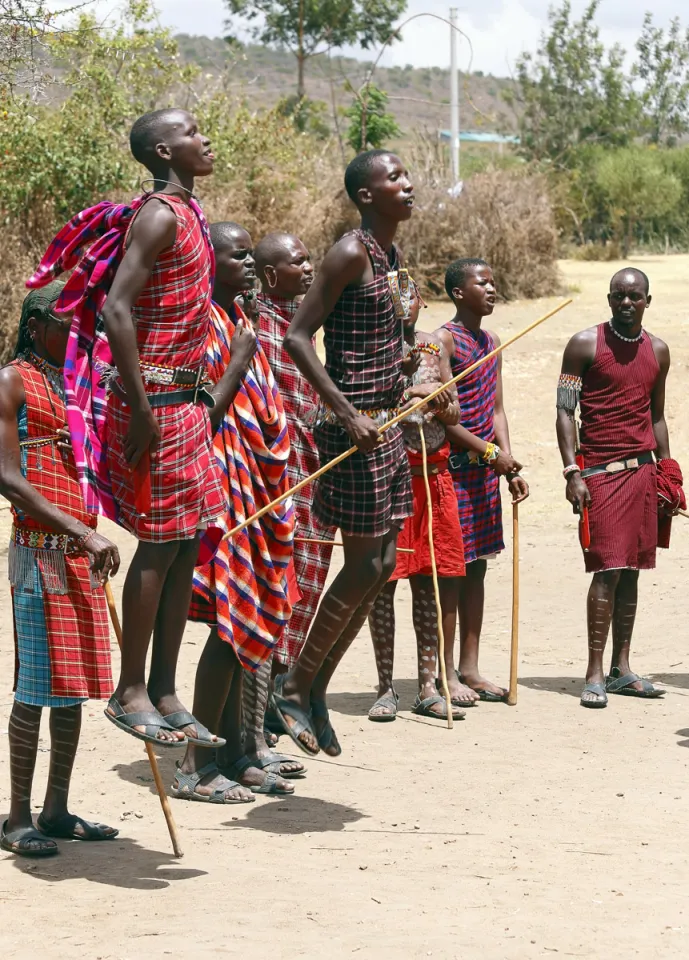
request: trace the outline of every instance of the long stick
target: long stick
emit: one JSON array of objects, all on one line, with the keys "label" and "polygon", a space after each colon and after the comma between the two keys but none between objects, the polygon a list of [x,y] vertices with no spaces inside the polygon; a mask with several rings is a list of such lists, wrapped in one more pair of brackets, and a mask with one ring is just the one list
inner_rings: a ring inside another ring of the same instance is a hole
[{"label": "long stick", "polygon": [[[479,367],[502,352],[508,347],[573,302],[571,298],[560,303],[553,309],[502,343],[497,347],[453,378],[440,386],[434,391],[378,428],[378,432],[382,434],[398,423],[425,406],[449,387],[465,378]],[[223,539],[229,539],[269,512],[276,506],[321,476],[356,452],[359,447],[353,446],[324,465],[311,475],[300,481],[290,489],[225,534]]]},{"label": "long stick", "polygon": [[[158,761],[151,743],[146,741],[145,745],[149,761],[168,829],[175,857],[179,858],[183,856],[176,825],[158,766]],[[106,581],[104,586],[107,604],[114,630],[120,649],[122,648],[122,632],[115,602],[110,583]]]},{"label": "long stick", "polygon": [[444,654],[445,654],[442,610],[439,589],[433,532],[433,508],[428,473],[426,442],[422,422],[418,425],[420,434],[424,482],[427,502],[429,549],[435,598],[437,617],[438,657],[441,681],[441,688],[446,702],[447,724],[448,729],[453,729],[453,715],[451,697],[449,692]]},{"label": "long stick", "polygon": [[511,706],[517,705],[518,658],[519,601],[519,524],[518,503],[513,503],[513,584],[511,638],[510,663],[510,676],[507,703]]}]

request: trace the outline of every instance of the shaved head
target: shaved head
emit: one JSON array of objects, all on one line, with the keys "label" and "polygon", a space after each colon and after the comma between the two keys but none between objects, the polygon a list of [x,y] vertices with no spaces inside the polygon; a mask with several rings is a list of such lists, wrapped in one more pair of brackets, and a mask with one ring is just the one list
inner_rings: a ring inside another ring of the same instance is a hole
[{"label": "shaved head", "polygon": [[225,249],[227,246],[236,244],[237,234],[248,234],[246,228],[235,222],[217,222],[210,225],[210,236],[213,247],[216,252]]},{"label": "shaved head", "polygon": [[267,235],[258,243],[255,249],[255,257],[257,269],[260,277],[264,275],[265,267],[278,265],[290,256],[295,246],[301,244],[300,239],[294,235],[281,232],[276,232]]},{"label": "shaved head", "polygon": [[648,294],[650,290],[650,282],[648,277],[644,272],[639,269],[631,267],[623,268],[613,275],[610,282],[610,289],[612,290],[613,286],[617,280],[631,276],[637,281],[640,280],[644,286],[646,294]]},{"label": "shaved head", "polygon": [[175,126],[186,123],[191,115],[187,111],[176,108],[167,108],[143,114],[134,124],[130,133],[130,148],[135,159],[150,170],[159,165],[160,161],[156,152],[157,145],[165,141],[168,134]]}]

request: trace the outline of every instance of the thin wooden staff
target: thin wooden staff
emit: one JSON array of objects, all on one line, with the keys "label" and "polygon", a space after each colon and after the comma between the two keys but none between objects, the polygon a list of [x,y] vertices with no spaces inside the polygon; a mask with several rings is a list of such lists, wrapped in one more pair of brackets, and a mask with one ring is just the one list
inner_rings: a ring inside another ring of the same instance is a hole
[{"label": "thin wooden staff", "polygon": [[[435,390],[378,428],[378,433],[382,434],[398,423],[424,407],[449,387],[462,380],[479,367],[502,352],[511,345],[573,302],[571,298],[566,300],[510,338]],[[272,510],[289,497],[323,475],[357,451],[359,447],[353,446],[320,468],[251,516],[226,533],[222,539],[229,539]]]},{"label": "thin wooden staff", "polygon": [[[344,546],[343,542],[311,538],[307,538],[295,537],[293,542],[300,543],[335,546],[340,547]],[[411,554],[415,552],[411,549],[397,548],[397,552]]]},{"label": "thin wooden staff", "polygon": [[445,655],[442,608],[440,597],[433,532],[433,510],[431,492],[428,474],[427,449],[423,426],[423,421],[419,425],[424,483],[425,487],[428,513],[428,526],[429,548],[437,616],[438,657],[441,681],[441,687],[446,704],[447,722],[448,729],[453,729],[453,715],[451,699],[448,684],[444,653]]},{"label": "thin wooden staff", "polygon": [[[174,820],[169,801],[158,766],[158,761],[151,743],[145,742],[146,751],[167,825],[175,857],[181,858],[183,854],[180,843],[176,824]],[[120,649],[122,648],[122,632],[115,602],[110,584],[107,580],[104,585],[105,595],[113,627]]]},{"label": "thin wooden staff", "polygon": [[512,507],[513,527],[513,583],[510,664],[510,676],[507,700],[508,705],[513,706],[517,704],[518,660],[519,597],[519,524],[518,503],[513,503]]}]

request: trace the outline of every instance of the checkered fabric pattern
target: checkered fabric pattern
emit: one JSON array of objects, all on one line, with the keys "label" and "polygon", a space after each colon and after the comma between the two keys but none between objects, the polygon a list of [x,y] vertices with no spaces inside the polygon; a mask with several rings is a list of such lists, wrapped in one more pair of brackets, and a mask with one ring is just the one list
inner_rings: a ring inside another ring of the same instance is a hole
[{"label": "checkered fabric pattern", "polygon": [[[254,671],[269,657],[287,624],[291,611],[286,569],[291,561],[294,520],[291,505],[288,500],[230,539],[223,539],[217,548],[214,534],[202,537],[200,559],[210,553],[211,562],[199,563],[195,570],[190,618],[217,624],[220,638],[232,645],[242,665]],[[250,363],[237,393],[213,439],[213,453],[224,482],[223,511],[217,525],[225,533],[285,492],[288,486],[287,470],[289,439],[285,415],[275,381],[263,351],[259,349]],[[212,324],[207,349],[207,366],[210,379],[217,382],[229,364],[231,339],[237,324],[249,322],[235,303],[232,318],[214,303],[212,311]],[[212,541],[206,550],[206,540]]]},{"label": "checkered fabric pattern", "polygon": [[[35,562],[33,591],[13,591],[13,604],[22,693],[22,702],[30,703],[31,689],[38,698],[45,695],[45,684],[49,681],[48,696],[80,699],[109,697],[111,693],[110,648],[106,602],[102,589],[91,587],[88,557],[84,554],[66,553],[65,560],[68,587],[66,595],[47,593],[44,586],[49,574],[43,571],[40,559]],[[84,523],[95,527],[96,517],[86,513],[81,496],[74,462],[70,454],[56,449],[34,448],[28,445],[22,468],[25,477],[45,498]],[[45,376],[28,362],[15,361],[13,365],[22,378],[26,400],[26,437],[20,436],[21,440],[53,433],[65,424],[65,408],[62,399],[52,391]],[[55,532],[42,527],[32,518],[13,509],[14,519],[18,528],[50,534]],[[49,661],[48,678],[46,682],[45,650]],[[39,598],[40,604],[32,603],[27,597]],[[35,622],[31,619],[40,609],[40,615]]]},{"label": "checkered fabric pattern", "polygon": [[401,321],[396,317],[387,277],[388,272],[398,269],[398,254],[393,246],[391,259],[369,233],[362,230],[356,230],[344,236],[353,236],[363,244],[367,251],[373,268],[374,278],[371,283],[344,291],[323,326],[326,357],[325,367],[330,377],[347,399],[359,410],[398,407],[403,391],[403,380],[401,370],[403,336]]},{"label": "checkered fabric pattern", "polygon": [[[104,201],[79,213],[62,228],[50,244],[36,272],[26,283],[30,288],[43,287],[65,271],[73,270],[55,309],[73,312],[73,318],[65,366],[67,414],[75,460],[85,503],[88,510],[118,521],[119,509],[112,492],[105,447],[106,393],[104,375],[112,366],[112,357],[99,316],[123,254],[126,234],[135,215],[149,197],[140,196],[127,205]],[[200,309],[200,302],[208,298],[214,269],[214,259],[206,220],[196,200],[191,198],[189,205],[203,237],[205,251],[196,264],[201,290],[195,291],[197,272],[192,273],[191,249],[197,250],[198,237],[186,217],[181,239],[189,242],[189,255],[183,258],[189,271],[184,281],[179,275],[174,278],[172,297],[175,315],[185,303],[193,314]],[[206,311],[202,330],[185,330],[179,353],[186,360],[197,351],[208,330],[208,315]],[[159,276],[152,281],[158,292],[160,311],[165,314],[166,296]],[[169,365],[176,363],[169,353],[158,361]],[[168,201],[175,207],[175,199],[156,194],[156,198]],[[182,320],[173,315],[168,331]],[[152,319],[148,303],[144,324]],[[202,347],[197,366],[202,362]],[[151,343],[158,338],[151,334]],[[190,289],[181,292],[182,285]]]},{"label": "checkered fabric pattern", "polygon": [[[277,383],[285,410],[290,439],[290,452],[288,469],[290,486],[317,470],[320,464],[317,448],[311,431],[304,421],[308,413],[318,402],[317,394],[284,350],[283,343],[285,334],[298,305],[293,301],[267,297],[262,294],[258,296],[259,310],[259,338]],[[332,556],[332,546],[294,542],[295,572],[302,599],[293,609],[291,618],[275,650],[277,659],[291,668],[302,649],[322,595]],[[312,511],[313,492],[310,484],[292,497],[296,521],[295,536],[308,539],[334,540],[336,528],[320,525]]]},{"label": "checkered fabric pattern", "polygon": [[[499,479],[495,473],[484,465],[468,464],[452,472],[457,497],[466,564],[504,550]],[[485,441],[494,441],[494,411],[499,361],[494,357],[457,384],[462,426]],[[496,348],[491,335],[482,329],[476,334],[453,321],[444,326],[452,334],[455,350],[450,359],[454,377]]]}]

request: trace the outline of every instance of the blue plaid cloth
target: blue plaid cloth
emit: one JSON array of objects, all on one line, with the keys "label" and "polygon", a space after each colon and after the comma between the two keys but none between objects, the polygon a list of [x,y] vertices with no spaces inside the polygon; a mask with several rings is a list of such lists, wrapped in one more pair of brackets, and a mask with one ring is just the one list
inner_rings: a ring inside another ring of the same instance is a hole
[{"label": "blue plaid cloth", "polygon": [[58,697],[51,694],[51,673],[47,631],[43,602],[43,590],[37,564],[34,563],[34,582],[32,591],[16,588],[12,590],[13,609],[18,665],[18,670],[15,697],[18,701],[29,705],[52,708],[70,707],[84,702],[83,698]]}]

